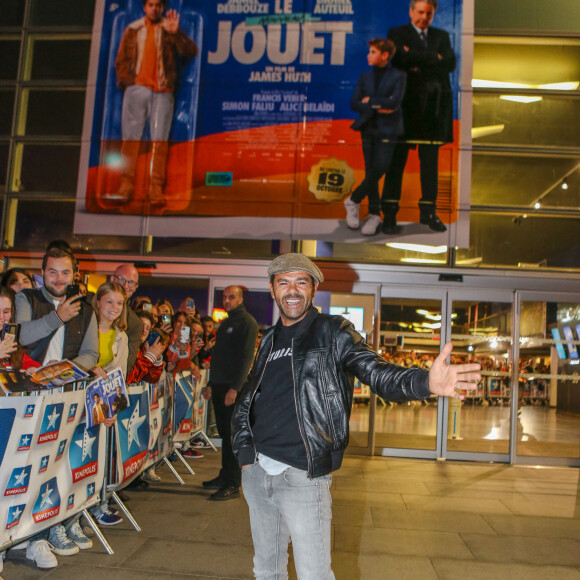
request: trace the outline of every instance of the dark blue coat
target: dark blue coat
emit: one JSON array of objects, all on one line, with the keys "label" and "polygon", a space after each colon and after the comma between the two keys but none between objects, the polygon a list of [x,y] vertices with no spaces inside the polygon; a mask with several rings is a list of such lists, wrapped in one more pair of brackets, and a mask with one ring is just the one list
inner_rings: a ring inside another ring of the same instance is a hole
[{"label": "dark blue coat", "polygon": [[451,45],[448,33],[441,29],[429,26],[426,47],[414,27],[410,24],[391,29],[388,33],[388,38],[394,41],[397,49],[392,62],[393,66],[407,73],[407,87],[403,104],[405,135],[407,140],[432,141],[445,143],[453,141],[453,98],[449,76],[456,66],[456,58]]},{"label": "dark blue coat", "polygon": [[[358,112],[359,116],[351,126],[352,129],[363,132],[363,136],[391,138],[401,135],[404,129],[401,105],[405,93],[406,79],[405,73],[389,65],[378,87],[375,87],[374,73],[373,69],[361,74],[350,102],[351,109]],[[369,96],[371,101],[365,103],[361,102],[363,98]],[[386,113],[387,110],[392,110],[392,113]]]}]

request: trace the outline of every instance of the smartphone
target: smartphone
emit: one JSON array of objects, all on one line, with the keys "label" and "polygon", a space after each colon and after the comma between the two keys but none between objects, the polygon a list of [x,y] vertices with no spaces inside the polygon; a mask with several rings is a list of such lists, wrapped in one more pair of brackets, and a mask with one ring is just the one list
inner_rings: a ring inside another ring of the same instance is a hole
[{"label": "smartphone", "polygon": [[172,318],[170,314],[162,314],[161,317],[161,323],[164,325],[171,325],[171,318]]},{"label": "smartphone", "polygon": [[152,303],[148,303],[146,302],[142,304],[142,310],[147,311],[152,311],[153,306]]},{"label": "smartphone", "polygon": [[181,327],[180,334],[180,339],[182,343],[189,343],[190,337],[190,327],[185,325]]},{"label": "smartphone", "polygon": [[195,303],[193,299],[188,299],[186,302],[186,307],[189,308],[195,308]]},{"label": "smartphone", "polygon": [[19,341],[20,328],[20,324],[15,324],[5,324],[4,325],[1,331],[1,335],[0,339],[3,340],[7,335],[11,335],[14,337],[14,341],[17,342]]},{"label": "smartphone", "polygon": [[156,331],[151,331],[147,340],[148,345],[151,346],[152,346],[157,339],[160,338],[160,333]]},{"label": "smartphone", "polygon": [[79,285],[75,284],[73,285],[67,285],[66,290],[66,298],[67,300],[71,298],[72,297],[76,297],[80,295],[80,289]]}]

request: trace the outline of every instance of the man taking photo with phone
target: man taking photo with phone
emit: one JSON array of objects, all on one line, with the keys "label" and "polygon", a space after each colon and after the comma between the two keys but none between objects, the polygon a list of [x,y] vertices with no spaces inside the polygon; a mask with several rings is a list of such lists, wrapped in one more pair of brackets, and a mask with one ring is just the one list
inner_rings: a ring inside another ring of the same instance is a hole
[{"label": "man taking photo with phone", "polygon": [[[36,289],[23,289],[15,296],[16,320],[21,326],[20,343],[31,358],[45,366],[48,362],[67,359],[88,371],[97,365],[99,358],[99,342],[97,318],[92,307],[83,300],[83,296],[69,288],[67,298],[67,287],[72,286],[77,264],[73,254],[63,248],[53,247],[44,254],[42,265],[43,287]],[[51,551],[61,555],[73,555],[82,545],[83,549],[93,546],[91,540],[85,536],[79,524],[79,517],[75,516],[41,532],[30,538],[26,551],[26,558],[33,561],[41,568],[53,568],[59,564]]]},{"label": "man taking photo with phone", "polygon": [[80,294],[67,298],[67,287],[73,284],[76,261],[73,255],[61,249],[53,248],[43,256],[42,271],[44,286],[38,289],[25,289],[17,294],[15,302],[17,323],[21,325],[20,343],[26,350],[30,357],[44,365],[51,361],[70,360],[84,369],[90,369],[97,365],[99,357],[98,325],[94,311],[82,298]]}]

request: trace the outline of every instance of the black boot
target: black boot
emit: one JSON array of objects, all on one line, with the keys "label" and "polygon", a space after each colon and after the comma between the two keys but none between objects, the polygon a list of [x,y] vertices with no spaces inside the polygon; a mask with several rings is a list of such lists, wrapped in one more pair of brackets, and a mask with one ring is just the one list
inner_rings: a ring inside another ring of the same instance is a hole
[{"label": "black boot", "polygon": [[427,225],[432,230],[438,232],[443,232],[447,231],[447,228],[436,214],[435,207],[430,207],[428,208],[420,208],[420,223]]},{"label": "black boot", "polygon": [[396,217],[396,213],[385,213],[382,225],[382,232],[387,235],[395,235],[401,232],[402,228],[397,225]]}]

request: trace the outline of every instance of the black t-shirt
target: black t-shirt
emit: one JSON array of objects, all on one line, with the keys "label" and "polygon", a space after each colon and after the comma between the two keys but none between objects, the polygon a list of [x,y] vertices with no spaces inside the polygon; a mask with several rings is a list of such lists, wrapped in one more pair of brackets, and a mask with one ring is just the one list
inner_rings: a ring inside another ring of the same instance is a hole
[{"label": "black t-shirt", "polygon": [[307,470],[307,460],[306,451],[298,423],[292,374],[292,340],[302,325],[303,320],[290,326],[281,326],[278,333],[264,372],[260,386],[254,400],[252,410],[252,430],[257,451],[271,458],[303,470]]}]

